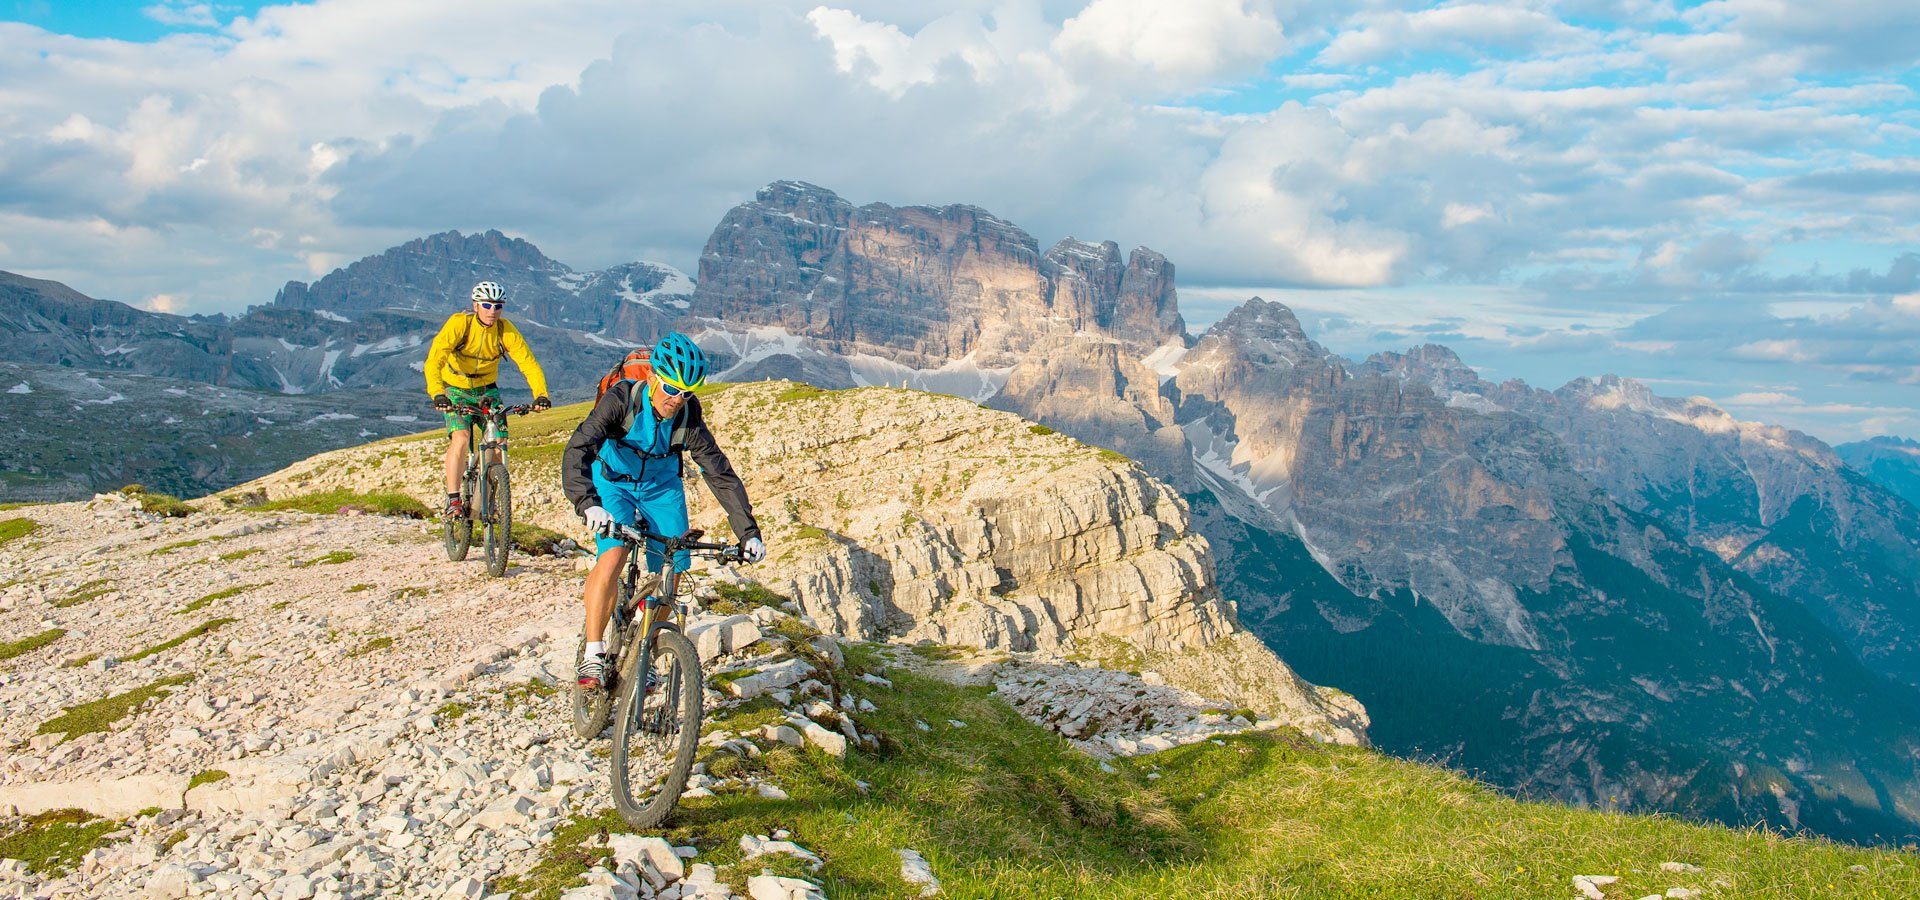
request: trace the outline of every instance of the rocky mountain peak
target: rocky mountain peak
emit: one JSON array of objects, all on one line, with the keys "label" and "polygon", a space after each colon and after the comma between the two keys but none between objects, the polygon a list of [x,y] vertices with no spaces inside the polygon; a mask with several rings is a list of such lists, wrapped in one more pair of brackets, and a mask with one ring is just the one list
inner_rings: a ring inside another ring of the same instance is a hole
[{"label": "rocky mountain peak", "polygon": [[1308,337],[1296,315],[1286,305],[1255,296],[1234,310],[1208,330],[1206,338],[1218,338],[1232,343],[1261,362],[1295,364],[1310,358],[1325,358],[1326,351]]},{"label": "rocky mountain peak", "polygon": [[1584,376],[1574,379],[1552,393],[1564,401],[1594,408],[1622,408],[1637,412],[1664,414],[1667,405],[1648,387],[1635,379],[1609,374],[1596,377]]},{"label": "rocky mountain peak", "polygon": [[327,311],[340,315],[384,308],[457,311],[474,281],[493,280],[508,288],[510,294],[570,274],[568,267],[551,259],[525,239],[510,237],[495,229],[470,235],[454,230],[426,236],[362,259],[332,272],[312,284],[292,280],[275,296],[272,306]]},{"label": "rocky mountain peak", "polygon": [[1414,347],[1404,352],[1384,351],[1370,355],[1360,369],[1431,386],[1439,396],[1446,397],[1457,392],[1477,393],[1490,386],[1449,347],[1429,343]]},{"label": "rocky mountain peak", "polygon": [[1142,353],[1186,337],[1173,286],[1173,267],[1162,255],[1141,247],[1123,260],[1117,244],[1064,239],[1043,253],[1031,234],[986,210],[968,205],[894,207],[876,202],[855,208],[829,190],[801,182],[772,183],[750,202],[731,209],[707,242],[690,314],[721,330],[771,325],[829,352],[866,354],[923,371],[957,363],[1004,370],[1055,332],[1092,332]]},{"label": "rocky mountain peak", "polygon": [[756,192],[755,200],[737,209],[791,216],[801,221],[843,228],[854,211],[854,206],[831,190],[804,181],[775,181]]}]

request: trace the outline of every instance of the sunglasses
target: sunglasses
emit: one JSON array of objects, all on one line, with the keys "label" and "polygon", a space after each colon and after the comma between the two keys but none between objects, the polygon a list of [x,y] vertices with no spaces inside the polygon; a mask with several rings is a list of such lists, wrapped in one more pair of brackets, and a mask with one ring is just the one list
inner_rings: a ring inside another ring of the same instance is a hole
[{"label": "sunglasses", "polygon": [[496,302],[476,301],[476,305],[481,309],[491,311],[504,309],[506,305],[504,302]]},{"label": "sunglasses", "polygon": [[660,383],[663,393],[668,397],[676,397],[685,393],[690,395],[693,391],[684,391],[668,383],[662,379]]}]

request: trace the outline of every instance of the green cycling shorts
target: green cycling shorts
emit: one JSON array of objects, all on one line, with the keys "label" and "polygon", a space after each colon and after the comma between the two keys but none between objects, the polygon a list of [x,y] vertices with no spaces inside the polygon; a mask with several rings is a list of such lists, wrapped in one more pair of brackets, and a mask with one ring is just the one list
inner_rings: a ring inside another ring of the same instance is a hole
[{"label": "green cycling shorts", "polygon": [[[446,389],[447,396],[454,405],[502,406],[501,394],[496,384],[480,388],[466,389],[448,385]],[[443,415],[449,435],[467,429],[470,419],[475,427],[484,433],[485,423],[481,417],[446,411]],[[499,425],[499,436],[503,439],[507,437],[508,430],[504,421]]]}]

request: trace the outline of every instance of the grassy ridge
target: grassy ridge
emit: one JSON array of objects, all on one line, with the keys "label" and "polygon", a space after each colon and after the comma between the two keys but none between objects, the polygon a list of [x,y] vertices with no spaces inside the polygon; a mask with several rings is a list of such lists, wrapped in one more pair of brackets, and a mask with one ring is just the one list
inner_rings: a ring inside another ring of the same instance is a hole
[{"label": "grassy ridge", "polygon": [[[817,752],[774,746],[757,760],[726,761],[715,769],[757,769],[794,798],[784,802],[735,793],[684,803],[666,837],[701,848],[700,861],[722,866],[739,861],[738,837],[783,828],[829,863],[817,876],[832,897],[915,897],[899,876],[898,848],[914,848],[929,857],[949,896],[1132,898],[1188,897],[1365,898],[1569,897],[1574,874],[1620,875],[1607,896],[1636,898],[1678,887],[1700,889],[1704,897],[1812,897],[1909,898],[1920,895],[1920,856],[1657,818],[1601,813],[1515,800],[1450,772],[1358,749],[1319,745],[1287,731],[1231,737],[1103,767],[1022,718],[984,688],[964,688],[890,671],[896,690],[860,688],[880,709],[860,719],[883,736],[883,751],[839,762]],[[628,831],[612,812],[576,820],[558,832],[550,857],[529,876],[502,882],[527,896],[556,897],[605,852],[589,846],[595,833]],[[1689,876],[1659,871],[1667,860],[1697,864],[1706,872]],[[767,863],[758,858],[725,875],[741,882]],[[806,875],[777,861],[768,865],[781,874]],[[749,726],[753,710],[721,725]]]}]

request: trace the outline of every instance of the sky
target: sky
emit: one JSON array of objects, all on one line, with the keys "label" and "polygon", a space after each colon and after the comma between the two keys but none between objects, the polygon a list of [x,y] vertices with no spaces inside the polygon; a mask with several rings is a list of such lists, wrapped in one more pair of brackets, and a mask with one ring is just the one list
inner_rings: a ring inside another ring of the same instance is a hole
[{"label": "sky", "polygon": [[296,4],[0,0],[0,269],[62,281],[88,294],[179,313],[241,312],[279,289],[428,232],[500,228],[580,270],[647,258],[694,270],[707,235],[724,212],[773,180],[806,179],[858,203],[980,205],[1025,228],[1044,246],[1066,236],[1156,248],[1175,261],[1183,311],[1195,333],[1255,294],[1292,305],[1318,341],[1350,357],[1427,342],[1448,344],[1486,377],[1554,388],[1577,376],[1613,373],[1837,442],[1878,434],[1920,435],[1920,4],[1907,0],[1710,0],[1488,0],[1430,5],[1374,0],[989,0],[951,3],[742,0],[578,0],[564,4],[468,0],[320,0]]}]

